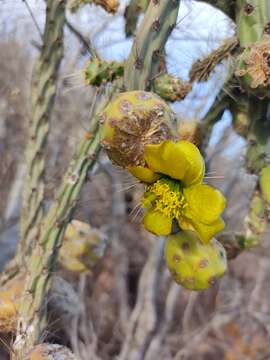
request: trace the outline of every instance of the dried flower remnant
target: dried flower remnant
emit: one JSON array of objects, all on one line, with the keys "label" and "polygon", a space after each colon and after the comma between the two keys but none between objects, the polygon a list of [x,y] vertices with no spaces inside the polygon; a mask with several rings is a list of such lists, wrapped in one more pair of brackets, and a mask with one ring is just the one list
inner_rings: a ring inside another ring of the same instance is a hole
[{"label": "dried flower remnant", "polygon": [[270,39],[264,39],[256,43],[245,49],[242,55],[240,55],[239,62],[239,68],[236,72],[236,75],[240,77],[245,77],[246,82],[250,85],[251,89],[255,89],[260,87],[267,88],[269,93],[270,83]]}]

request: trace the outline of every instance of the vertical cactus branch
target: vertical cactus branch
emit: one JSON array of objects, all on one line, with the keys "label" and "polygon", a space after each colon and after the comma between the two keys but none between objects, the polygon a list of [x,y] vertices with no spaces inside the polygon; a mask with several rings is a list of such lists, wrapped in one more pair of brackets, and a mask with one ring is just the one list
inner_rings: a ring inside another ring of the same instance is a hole
[{"label": "vertical cactus branch", "polygon": [[32,115],[30,123],[29,137],[26,150],[27,172],[23,194],[23,201],[21,219],[21,241],[18,247],[18,254],[21,258],[28,250],[32,239],[38,235],[40,222],[44,213],[43,209],[44,191],[45,185],[44,181],[45,163],[45,152],[44,150],[49,132],[50,118],[56,92],[56,80],[60,63],[63,55],[63,30],[65,18],[65,0],[48,0],[47,2],[45,31],[43,40],[45,41],[39,57],[34,68],[31,97],[32,101]]},{"label": "vertical cactus branch", "polygon": [[245,46],[249,45],[254,42],[259,40],[265,35],[270,35],[270,4],[269,0],[237,0],[237,33],[241,46]]},{"label": "vertical cactus branch", "polygon": [[172,0],[168,1],[162,0],[152,0],[148,7],[142,23],[137,34],[129,57],[126,64],[124,74],[124,84],[127,90],[140,90],[149,89],[151,82],[160,71],[160,65],[162,58],[163,50],[168,37],[175,26],[177,18],[180,2],[180,0]]}]

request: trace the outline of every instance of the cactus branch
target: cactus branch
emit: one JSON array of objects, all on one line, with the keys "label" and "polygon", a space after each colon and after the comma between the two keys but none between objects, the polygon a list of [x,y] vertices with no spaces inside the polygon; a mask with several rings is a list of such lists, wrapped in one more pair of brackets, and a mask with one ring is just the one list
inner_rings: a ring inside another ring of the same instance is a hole
[{"label": "cactus branch", "polygon": [[152,81],[160,71],[160,63],[162,60],[162,55],[165,44],[168,37],[175,26],[177,18],[180,2],[180,0],[160,1],[154,1],[152,0],[148,7],[142,23],[137,34],[129,57],[125,66],[124,79],[124,85],[127,90],[140,90],[149,89]]},{"label": "cactus branch", "polygon": [[31,241],[39,232],[39,223],[44,213],[43,208],[44,192],[45,184],[44,180],[45,164],[45,154],[44,150],[49,132],[50,119],[56,93],[56,80],[61,59],[63,55],[63,31],[65,16],[65,1],[53,1],[51,0],[47,2],[47,12],[44,39],[44,44],[34,69],[31,98],[32,98],[32,118],[30,123],[29,138],[26,150],[27,171],[23,193],[23,199],[21,221],[21,240],[19,244],[17,254],[21,257],[28,252]]}]

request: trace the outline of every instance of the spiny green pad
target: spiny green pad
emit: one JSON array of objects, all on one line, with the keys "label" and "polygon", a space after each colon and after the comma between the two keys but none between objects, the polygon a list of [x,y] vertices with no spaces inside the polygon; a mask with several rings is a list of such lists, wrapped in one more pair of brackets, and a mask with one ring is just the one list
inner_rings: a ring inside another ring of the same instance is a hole
[{"label": "spiny green pad", "polygon": [[191,91],[192,87],[191,83],[187,82],[184,81],[178,78],[176,78],[168,74],[164,74],[156,78],[154,82],[154,91],[160,95],[161,97],[167,101],[171,101],[172,102],[184,99],[189,92]]},{"label": "spiny green pad", "polygon": [[104,83],[111,82],[122,76],[124,71],[124,64],[115,61],[111,61],[111,62],[98,59],[99,58],[93,57],[89,62],[85,70],[85,79],[88,84],[94,86],[99,86]]},{"label": "spiny green pad", "polygon": [[260,181],[260,186],[263,196],[268,203],[269,205],[270,203],[270,165],[266,165],[262,170],[260,174],[260,176],[259,183]]},{"label": "spiny green pad", "polygon": [[153,93],[142,91],[132,91],[119,94],[105,109],[100,118],[101,124],[103,124],[101,136],[101,143],[106,150],[109,157],[117,164],[123,167],[134,166],[145,166],[144,153],[144,149],[147,144],[158,144],[163,141],[173,138],[174,130],[172,125],[175,120],[175,116],[171,109],[163,100]]},{"label": "spiny green pad", "polygon": [[184,287],[191,290],[202,290],[207,289],[214,285],[219,278],[223,276],[226,270],[227,266],[226,252],[222,245],[217,240],[213,239],[206,245],[201,242],[197,234],[192,231],[182,231],[174,235],[168,237],[165,244],[164,254],[166,263],[175,281]]}]

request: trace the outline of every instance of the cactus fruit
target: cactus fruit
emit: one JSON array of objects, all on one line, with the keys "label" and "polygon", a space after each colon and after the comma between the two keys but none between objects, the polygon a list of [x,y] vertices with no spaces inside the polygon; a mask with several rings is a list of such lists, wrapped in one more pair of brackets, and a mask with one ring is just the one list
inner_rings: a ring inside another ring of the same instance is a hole
[{"label": "cactus fruit", "polygon": [[262,170],[260,174],[259,180],[260,184],[260,188],[264,198],[269,205],[270,205],[270,165],[266,165]]},{"label": "cactus fruit", "polygon": [[164,100],[172,102],[181,100],[185,98],[187,94],[191,91],[192,87],[192,83],[186,82],[178,78],[172,76],[168,74],[164,74],[156,78],[154,82],[154,91],[160,95]]},{"label": "cactus fruit", "polygon": [[85,70],[85,79],[87,84],[94,86],[99,86],[104,83],[111,82],[122,76],[124,71],[124,67],[123,63],[121,63],[114,61],[109,62],[104,60],[100,60],[100,59],[94,56],[89,62]]},{"label": "cactus fruit", "polygon": [[270,96],[270,37],[258,41],[247,47],[239,56],[237,60],[237,65],[236,76],[240,77],[241,83],[246,90],[256,95],[261,98]]},{"label": "cactus fruit", "polygon": [[214,285],[218,278],[222,277],[226,270],[227,264],[226,253],[224,248],[217,240],[213,239],[206,245],[202,243],[196,233],[192,231],[182,231],[174,235],[168,237],[165,244],[164,254],[166,263],[175,281],[184,287],[191,290],[202,290],[207,289]]},{"label": "cactus fruit", "polygon": [[95,4],[100,6],[109,13],[111,13],[113,14],[117,12],[119,5],[119,1],[117,0],[70,0],[69,4],[69,8],[72,12],[76,11],[82,6],[88,4]]},{"label": "cactus fruit", "polygon": [[200,148],[202,144],[203,138],[203,127],[199,120],[180,120],[177,127],[177,133],[178,135],[180,140],[185,140],[190,142]]},{"label": "cactus fruit", "polygon": [[73,353],[66,347],[61,345],[55,344],[44,343],[42,344],[37,345],[22,359],[25,360],[75,360],[77,359]]},{"label": "cactus fruit", "polygon": [[106,150],[109,157],[117,164],[123,167],[134,166],[145,166],[144,149],[147,144],[158,144],[163,141],[168,139],[172,139],[174,132],[173,125],[175,118],[174,114],[167,104],[155,94],[149,92],[139,91],[133,91],[120,94],[107,106],[101,116],[101,122],[104,123],[101,136],[101,142]]},{"label": "cactus fruit", "polygon": [[90,270],[101,256],[104,254],[105,245],[105,236],[101,231],[94,229],[88,224],[77,220],[73,220],[68,226],[66,230],[62,246],[60,250],[59,259],[60,264],[65,268],[71,271],[76,272],[86,272]]}]

